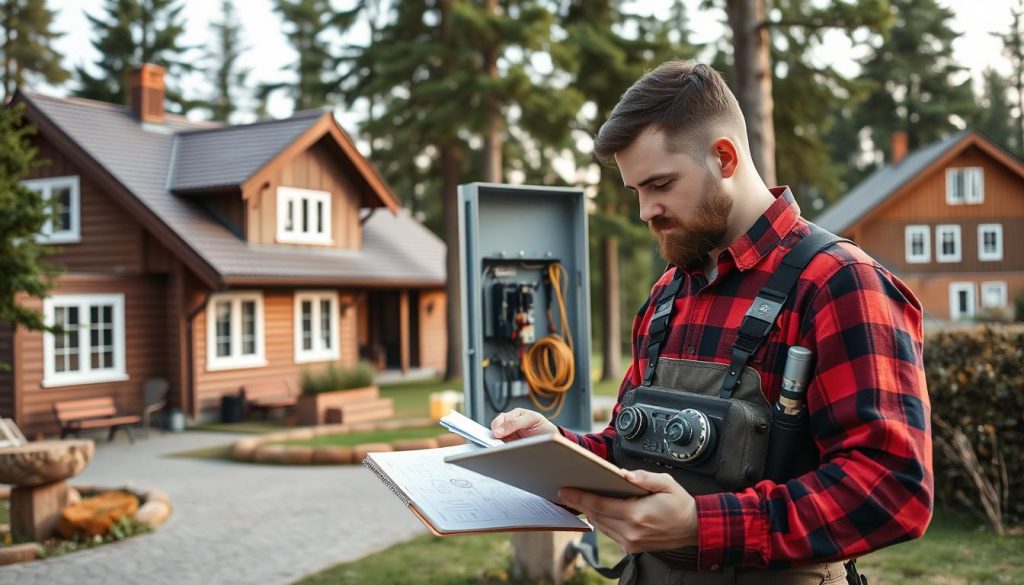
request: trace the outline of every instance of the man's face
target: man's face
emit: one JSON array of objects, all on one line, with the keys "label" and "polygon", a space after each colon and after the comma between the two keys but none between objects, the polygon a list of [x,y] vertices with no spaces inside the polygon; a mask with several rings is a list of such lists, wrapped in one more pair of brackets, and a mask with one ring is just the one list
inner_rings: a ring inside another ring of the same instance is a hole
[{"label": "man's face", "polygon": [[626,149],[614,156],[626,186],[638,195],[641,220],[646,222],[658,241],[660,254],[669,262],[679,266],[687,266],[702,259],[713,250],[724,246],[732,204],[732,198],[724,192],[720,179],[709,172],[706,160],[697,161],[689,154],[669,151],[661,133],[644,133]]}]

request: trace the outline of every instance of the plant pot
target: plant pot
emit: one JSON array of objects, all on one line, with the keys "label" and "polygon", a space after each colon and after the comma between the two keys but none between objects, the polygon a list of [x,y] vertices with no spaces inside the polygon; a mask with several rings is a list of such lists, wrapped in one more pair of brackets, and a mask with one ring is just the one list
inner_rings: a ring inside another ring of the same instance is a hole
[{"label": "plant pot", "polygon": [[343,411],[345,406],[363,402],[376,401],[379,397],[379,390],[377,386],[368,386],[368,387],[338,390],[313,394],[303,394],[298,397],[296,411],[297,424],[304,426],[325,424],[327,409],[337,408]]}]

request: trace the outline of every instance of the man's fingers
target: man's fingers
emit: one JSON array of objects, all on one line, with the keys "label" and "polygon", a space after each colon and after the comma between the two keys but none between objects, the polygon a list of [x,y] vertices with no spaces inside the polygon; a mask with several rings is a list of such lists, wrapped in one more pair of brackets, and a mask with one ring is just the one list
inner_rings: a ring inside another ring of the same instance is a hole
[{"label": "man's fingers", "polygon": [[654,473],[643,470],[633,470],[626,473],[626,478],[630,483],[654,493],[659,493],[672,491],[679,485],[669,474],[661,473]]}]

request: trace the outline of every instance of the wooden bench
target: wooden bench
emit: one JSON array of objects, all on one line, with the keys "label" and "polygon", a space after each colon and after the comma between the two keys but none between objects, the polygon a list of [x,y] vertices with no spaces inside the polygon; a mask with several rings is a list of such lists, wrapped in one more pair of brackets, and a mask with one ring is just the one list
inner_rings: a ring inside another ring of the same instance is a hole
[{"label": "wooden bench", "polygon": [[294,407],[297,402],[297,396],[286,379],[247,383],[240,388],[240,395],[247,412],[255,410],[262,411],[265,418],[270,410],[281,408],[285,409]]},{"label": "wooden bench", "polygon": [[118,415],[113,398],[109,397],[95,398],[54,402],[53,409],[56,419],[61,428],[61,440],[71,433],[80,438],[80,432],[87,429],[110,428],[108,440],[113,440],[117,430],[124,429],[128,436],[130,442],[135,443],[131,432],[130,425],[141,423],[141,417],[137,415]]}]

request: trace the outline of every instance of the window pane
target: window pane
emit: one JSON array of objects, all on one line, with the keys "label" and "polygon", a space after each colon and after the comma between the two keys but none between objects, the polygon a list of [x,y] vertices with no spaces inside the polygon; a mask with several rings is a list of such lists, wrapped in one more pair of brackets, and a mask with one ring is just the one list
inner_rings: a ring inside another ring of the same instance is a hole
[{"label": "window pane", "polygon": [[65,186],[53,188],[51,196],[54,202],[55,210],[56,214],[52,230],[53,232],[68,231],[72,230],[71,217],[71,191],[70,187]]},{"label": "window pane", "polygon": [[305,198],[302,198],[302,226],[301,233],[309,233],[309,200]]},{"label": "window pane", "polygon": [[294,200],[290,199],[285,200],[286,212],[285,224],[284,229],[286,232],[290,232],[294,231]]},{"label": "window pane", "polygon": [[242,355],[256,355],[256,324],[255,320],[256,304],[254,301],[242,301],[241,305],[242,311]]},{"label": "window pane", "polygon": [[317,226],[316,230],[318,234],[324,234],[324,205],[323,201],[317,201],[317,215],[316,213]]},{"label": "window pane", "polygon": [[63,332],[54,335],[54,366],[55,372],[74,372],[80,369],[79,357],[80,353],[79,330],[80,323],[78,306],[66,306],[64,307],[55,307],[55,325],[63,326]]},{"label": "window pane", "polygon": [[215,336],[216,352],[216,357],[226,357],[231,355],[231,303],[228,301],[220,301],[215,304],[216,324]]},{"label": "window pane", "polygon": [[960,314],[965,314],[969,311],[968,302],[968,293],[964,290],[960,290],[958,293],[959,309]]},{"label": "window pane", "polygon": [[312,326],[313,322],[312,309],[313,306],[311,301],[301,301],[301,346],[304,351],[311,351],[313,347],[312,339],[313,340]]},{"label": "window pane", "polygon": [[323,298],[320,302],[320,334],[322,349],[331,350],[331,302]]},{"label": "window pane", "polygon": [[94,369],[108,369],[113,367],[113,305],[97,305],[90,307],[90,367]]}]

